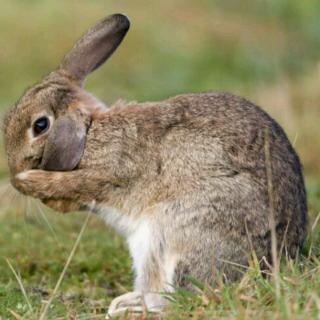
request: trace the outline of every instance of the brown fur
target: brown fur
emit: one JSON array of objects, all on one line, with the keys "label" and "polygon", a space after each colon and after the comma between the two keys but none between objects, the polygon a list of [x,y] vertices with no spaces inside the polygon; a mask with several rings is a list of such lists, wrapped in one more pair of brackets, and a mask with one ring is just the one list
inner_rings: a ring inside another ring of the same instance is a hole
[{"label": "brown fur", "polygon": [[[213,282],[217,273],[222,273],[230,280],[236,280],[240,274],[238,269],[225,261],[247,266],[249,253],[254,249],[259,260],[265,257],[271,264],[270,200],[273,204],[279,245],[284,242],[287,253],[294,257],[302,246],[306,233],[307,209],[304,183],[299,159],[281,127],[261,109],[243,98],[225,93],[184,94],[164,101],[141,103],[120,101],[107,110],[100,109],[98,102],[85,92],[68,72],[60,69],[46,77],[42,83],[32,88],[22,97],[6,119],[4,134],[13,183],[17,189],[24,193],[40,199],[50,206],[64,212],[79,209],[97,210],[98,205],[117,208],[127,217],[134,220],[145,216],[156,226],[154,235],[158,240],[145,265],[145,275],[140,285],[145,292],[165,290],[164,260],[168,251],[178,257],[174,272],[174,286],[187,285],[186,276],[191,275],[205,282]],[[27,130],[30,126],[32,116],[43,110],[55,116],[79,109],[87,125],[86,148],[76,170],[65,172],[54,172],[39,170],[27,171],[25,176],[15,174],[38,167],[48,133],[31,145],[27,140]],[[267,184],[267,165],[272,170],[273,199],[269,198]],[[267,163],[265,155],[266,133],[270,144],[271,162]]]}]

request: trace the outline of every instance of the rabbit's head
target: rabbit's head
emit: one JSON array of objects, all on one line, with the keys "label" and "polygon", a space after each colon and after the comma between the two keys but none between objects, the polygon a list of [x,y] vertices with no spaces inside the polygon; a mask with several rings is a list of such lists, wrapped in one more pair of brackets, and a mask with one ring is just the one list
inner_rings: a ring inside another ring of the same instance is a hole
[{"label": "rabbit's head", "polygon": [[104,106],[82,88],[83,83],[86,76],[101,65],[111,55],[121,42],[129,28],[130,23],[126,16],[119,14],[114,14],[102,20],[89,30],[79,39],[71,50],[66,54],[57,70],[53,71],[40,82],[28,90],[8,113],[4,121],[4,130],[5,146],[8,156],[9,167],[12,175],[22,171],[34,168],[40,168],[48,170],[62,171],[74,169],[80,161],[85,146],[86,134],[92,119]]}]

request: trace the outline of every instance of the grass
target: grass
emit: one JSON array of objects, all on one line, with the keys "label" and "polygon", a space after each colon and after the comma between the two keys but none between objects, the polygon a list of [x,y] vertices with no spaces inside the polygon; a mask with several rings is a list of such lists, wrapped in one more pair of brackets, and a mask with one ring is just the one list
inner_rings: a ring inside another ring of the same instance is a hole
[{"label": "grass", "polygon": [[[39,315],[45,301],[49,299],[72,249],[86,216],[79,214],[74,214],[67,217],[58,216],[45,212],[54,230],[54,235],[49,229],[37,209],[30,208],[30,212],[34,209],[39,217],[24,217],[16,213],[8,212],[1,216],[0,283],[0,315],[8,318],[12,309],[16,314],[24,315],[26,319],[32,319],[26,300],[14,275],[5,260],[9,260],[15,270],[20,276],[35,313]],[[123,242],[113,233],[106,230],[104,225],[92,217],[88,227],[84,234],[74,257],[64,276],[60,289],[49,310],[50,319],[70,314],[99,314],[104,313],[108,304],[113,297],[124,292],[124,287],[130,290],[131,276],[131,270],[126,249]]]},{"label": "grass", "polygon": [[[253,262],[239,283],[225,285],[219,282],[215,288],[204,287],[193,279],[197,294],[180,290],[172,296],[175,301],[169,310],[166,319],[320,319],[320,228],[319,224],[320,198],[320,129],[319,125],[320,77],[319,59],[320,41],[320,9],[318,0],[301,1],[297,0],[165,0],[161,1],[61,0],[0,0],[0,116],[13,104],[26,87],[33,84],[57,65],[60,59],[73,42],[87,27],[106,14],[114,12],[126,12],[132,20],[132,28],[123,45],[106,65],[90,77],[86,87],[103,100],[111,103],[119,98],[134,99],[139,101],[160,99],[183,92],[222,90],[245,96],[263,107],[282,125],[300,155],[305,168],[309,205],[310,227],[309,237],[304,249],[297,261],[280,261],[279,289],[271,279],[263,276]],[[6,157],[0,142],[0,178],[4,181],[0,186],[0,319],[38,319],[52,294],[87,215],[78,213],[62,216],[41,207],[30,200],[22,200],[8,189]],[[98,219],[92,216],[48,311],[48,319],[103,319],[107,307],[112,298],[132,289],[132,275],[128,253],[124,241]]]},{"label": "grass", "polygon": [[[173,296],[174,302],[168,311],[165,319],[249,319],[253,318],[266,319],[318,319],[320,315],[320,225],[318,216],[320,208],[320,183],[308,182],[310,209],[310,233],[304,249],[297,261],[281,261],[279,277],[280,294],[277,298],[275,283],[272,278],[263,276],[253,261],[248,269],[243,268],[244,276],[240,282],[226,285],[219,281],[215,287],[205,287],[194,279],[190,279],[197,289],[197,294],[179,290]],[[25,200],[17,198],[14,203],[0,214],[0,313],[3,319],[35,319],[39,317],[52,293],[86,218],[86,214],[75,213],[64,216],[45,209],[41,215],[36,203],[26,205]],[[118,236],[101,221],[92,215],[77,249],[48,312],[48,319],[103,319],[108,305],[113,297],[132,289],[132,275],[129,257],[126,246],[122,239]],[[7,264],[6,258],[21,280],[33,310],[32,314],[17,278]],[[50,229],[42,214],[46,216],[51,227]]]}]

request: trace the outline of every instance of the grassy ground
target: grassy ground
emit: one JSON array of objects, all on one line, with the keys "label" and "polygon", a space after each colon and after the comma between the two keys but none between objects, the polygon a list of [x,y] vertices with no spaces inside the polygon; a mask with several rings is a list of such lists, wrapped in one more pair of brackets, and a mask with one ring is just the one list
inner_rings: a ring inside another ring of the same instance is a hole
[{"label": "grassy ground", "polygon": [[[34,319],[38,318],[45,303],[49,298],[75,242],[85,218],[85,214],[76,213],[63,216],[47,210],[34,201],[5,191],[8,196],[2,204],[3,209],[0,218],[0,311],[1,319]],[[320,236],[320,226],[316,220],[320,207],[320,183],[310,182],[308,186],[310,207],[310,236],[298,261],[282,261],[280,276],[280,296],[276,294],[275,282],[272,276],[265,278],[253,264],[248,270],[244,270],[244,278],[238,283],[231,285],[220,284],[213,288],[203,286],[194,281],[198,294],[179,291],[174,296],[175,302],[169,310],[166,319],[210,319],[214,318],[237,319],[319,319],[320,313]],[[103,319],[106,308],[113,297],[132,289],[132,276],[129,257],[124,241],[95,217],[92,216],[56,296],[49,311],[49,319]],[[17,280],[9,266],[7,260],[20,276],[33,309],[31,312]]]},{"label": "grassy ground", "polygon": [[[317,222],[320,206],[320,153],[319,102],[320,64],[319,60],[320,40],[320,2],[316,0],[242,0],[165,0],[161,1],[125,0],[114,1],[58,0],[0,0],[0,115],[12,104],[26,87],[37,81],[58,64],[60,58],[73,42],[87,27],[106,14],[118,11],[127,13],[132,19],[132,28],[125,42],[112,59],[89,79],[87,87],[102,99],[110,103],[119,98],[146,100],[160,99],[183,92],[217,90],[229,91],[245,96],[259,104],[273,116],[285,129],[300,155],[305,167],[309,204],[310,226],[309,238],[298,261],[282,261],[280,276],[280,294],[276,294],[274,279],[262,277],[253,263],[241,282],[231,285],[218,285],[214,288],[204,288],[198,283],[198,295],[180,291],[173,297],[176,301],[168,312],[167,319],[320,319],[320,227]],[[36,202],[18,197],[8,188],[6,158],[0,143],[0,177],[4,179],[0,186],[0,319],[36,319],[53,290],[85,219],[83,214],[58,215],[39,206]],[[93,215],[49,311],[49,319],[86,319],[103,318],[108,304],[112,298],[131,289],[132,277],[130,262],[125,243]],[[29,310],[28,304],[7,260],[20,275],[33,311]]]},{"label": "grassy ground", "polygon": [[[0,267],[0,314],[5,318],[9,317],[11,310],[28,318],[33,318],[29,311],[28,306],[19,287],[18,283],[5,258],[9,260],[16,271],[20,274],[35,313],[39,315],[42,303],[49,297],[69,255],[84,219],[84,215],[76,214],[66,217],[59,217],[44,211],[41,214],[36,205],[30,205],[28,216],[22,216],[15,211],[10,210],[5,214],[1,216]],[[54,319],[59,316],[77,315],[103,313],[108,303],[113,296],[130,288],[131,273],[126,249],[121,239],[111,232],[108,232],[102,224],[92,218],[62,284],[57,297],[54,301],[50,313],[50,319]],[[44,215],[47,215],[48,223],[44,219]],[[36,212],[35,216],[31,212]]]}]

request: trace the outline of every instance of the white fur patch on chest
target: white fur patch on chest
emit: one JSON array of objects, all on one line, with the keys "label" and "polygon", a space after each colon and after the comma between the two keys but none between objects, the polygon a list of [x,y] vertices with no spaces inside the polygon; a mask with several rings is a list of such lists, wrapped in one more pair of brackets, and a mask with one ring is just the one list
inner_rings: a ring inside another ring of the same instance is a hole
[{"label": "white fur patch on chest", "polygon": [[147,256],[149,255],[151,248],[151,244],[153,240],[150,220],[146,217],[133,218],[122,212],[114,208],[100,206],[93,209],[105,222],[111,226],[120,234],[126,238],[131,256],[132,256],[134,269],[138,276],[140,273]]},{"label": "white fur patch on chest", "polygon": [[163,282],[163,290],[170,292],[173,291],[173,281],[175,269],[179,258],[178,254],[163,250],[161,259],[159,255],[161,237],[154,227],[155,227],[153,220],[147,216],[138,217],[134,218],[114,208],[94,204],[92,211],[96,212],[104,221],[115,229],[119,233],[126,238],[131,256],[133,260],[133,267],[136,275],[135,280],[135,290],[144,290],[144,288],[147,275],[145,273],[148,268],[148,264],[153,253],[160,258],[157,262],[158,264],[159,270],[162,274],[161,278]]},{"label": "white fur patch on chest", "polygon": [[112,227],[120,234],[126,238],[131,234],[137,229],[139,223],[138,219],[134,219],[129,216],[121,211],[115,208],[106,206],[96,205],[93,211],[99,215],[106,223]]}]

